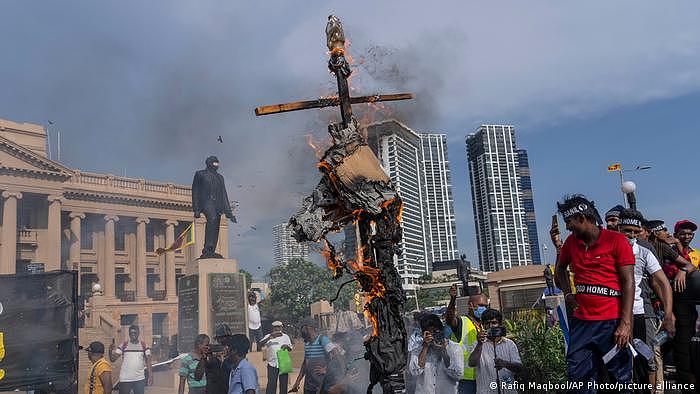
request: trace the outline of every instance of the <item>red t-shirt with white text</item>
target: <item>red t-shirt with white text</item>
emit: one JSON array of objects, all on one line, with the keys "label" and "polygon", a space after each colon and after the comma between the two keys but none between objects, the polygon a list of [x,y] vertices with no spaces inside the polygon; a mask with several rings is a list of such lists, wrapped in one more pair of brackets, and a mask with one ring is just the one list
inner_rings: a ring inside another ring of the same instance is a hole
[{"label": "red t-shirt with white text", "polygon": [[625,265],[635,265],[635,258],[631,246],[623,234],[601,228],[600,236],[588,249],[584,242],[572,235],[567,238],[560,252],[559,261],[569,264],[571,270],[574,274],[574,283],[576,287],[576,301],[578,306],[574,312],[574,317],[583,320],[608,320],[620,318],[622,305],[621,282],[619,276],[618,268]]}]

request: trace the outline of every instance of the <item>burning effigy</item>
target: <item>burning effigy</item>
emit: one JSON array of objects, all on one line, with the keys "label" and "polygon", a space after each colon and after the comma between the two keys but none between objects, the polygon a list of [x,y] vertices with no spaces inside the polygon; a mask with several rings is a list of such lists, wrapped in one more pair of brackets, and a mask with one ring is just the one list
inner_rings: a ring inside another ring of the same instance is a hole
[{"label": "burning effigy", "polygon": [[[294,236],[300,242],[325,242],[324,256],[335,280],[348,273],[358,282],[365,295],[365,316],[372,324],[372,335],[365,342],[365,357],[370,363],[370,384],[368,392],[378,383],[386,394],[405,391],[403,374],[406,363],[406,331],[402,318],[406,299],[395,263],[395,256],[400,255],[402,200],[361,133],[358,122],[353,118],[351,104],[410,99],[412,95],[405,93],[399,94],[350,97],[348,79],[352,71],[346,59],[344,34],[340,20],[330,15],[326,29],[327,43],[330,57],[328,67],[335,74],[338,85],[338,95],[317,100],[267,106],[255,108],[256,116],[312,108],[340,106],[342,121],[328,126],[333,145],[325,151],[318,164],[322,177],[313,192],[303,200],[300,209],[288,220]],[[343,260],[337,256],[332,244],[325,239],[327,234],[339,231],[348,225],[354,225],[357,236],[357,257],[353,260]]]}]

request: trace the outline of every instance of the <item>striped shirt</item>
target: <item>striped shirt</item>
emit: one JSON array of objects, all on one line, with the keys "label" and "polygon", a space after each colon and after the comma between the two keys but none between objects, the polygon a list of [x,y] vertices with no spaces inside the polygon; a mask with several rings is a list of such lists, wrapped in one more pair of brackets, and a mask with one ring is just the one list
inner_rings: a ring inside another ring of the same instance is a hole
[{"label": "striped shirt", "polygon": [[327,336],[323,335],[319,335],[313,342],[304,344],[304,353],[306,359],[326,357],[326,352],[325,348],[330,342]]}]

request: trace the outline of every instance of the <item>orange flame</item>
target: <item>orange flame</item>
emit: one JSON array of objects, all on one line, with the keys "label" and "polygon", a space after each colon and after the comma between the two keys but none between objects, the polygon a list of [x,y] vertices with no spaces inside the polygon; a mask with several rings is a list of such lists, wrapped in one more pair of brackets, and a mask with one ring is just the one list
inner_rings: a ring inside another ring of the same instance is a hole
[{"label": "orange flame", "polygon": [[333,272],[334,276],[342,272],[342,265],[340,261],[337,257],[333,255],[328,241],[324,238],[324,248],[322,253],[325,258],[326,262],[328,268]]},{"label": "orange flame", "polygon": [[323,155],[325,150],[323,146],[322,147],[323,142],[315,140],[312,134],[311,135],[310,133],[305,135],[307,141],[307,145],[313,150],[316,157],[320,159]]}]

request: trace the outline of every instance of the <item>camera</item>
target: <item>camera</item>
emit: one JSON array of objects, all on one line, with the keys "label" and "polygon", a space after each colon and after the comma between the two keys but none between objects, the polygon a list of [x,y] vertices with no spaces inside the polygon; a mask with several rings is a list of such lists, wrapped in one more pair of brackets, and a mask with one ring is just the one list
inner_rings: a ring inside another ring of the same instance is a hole
[{"label": "camera", "polygon": [[488,329],[487,328],[486,335],[488,339],[493,340],[498,337],[502,337],[506,336],[506,328],[501,326],[502,327],[492,327]]},{"label": "camera", "polygon": [[213,353],[220,353],[224,352],[225,348],[226,347],[222,344],[211,344],[210,347],[210,351]]},{"label": "camera", "polygon": [[436,331],[432,331],[433,341],[434,343],[442,345],[445,339],[444,334],[442,330],[434,330]]}]

